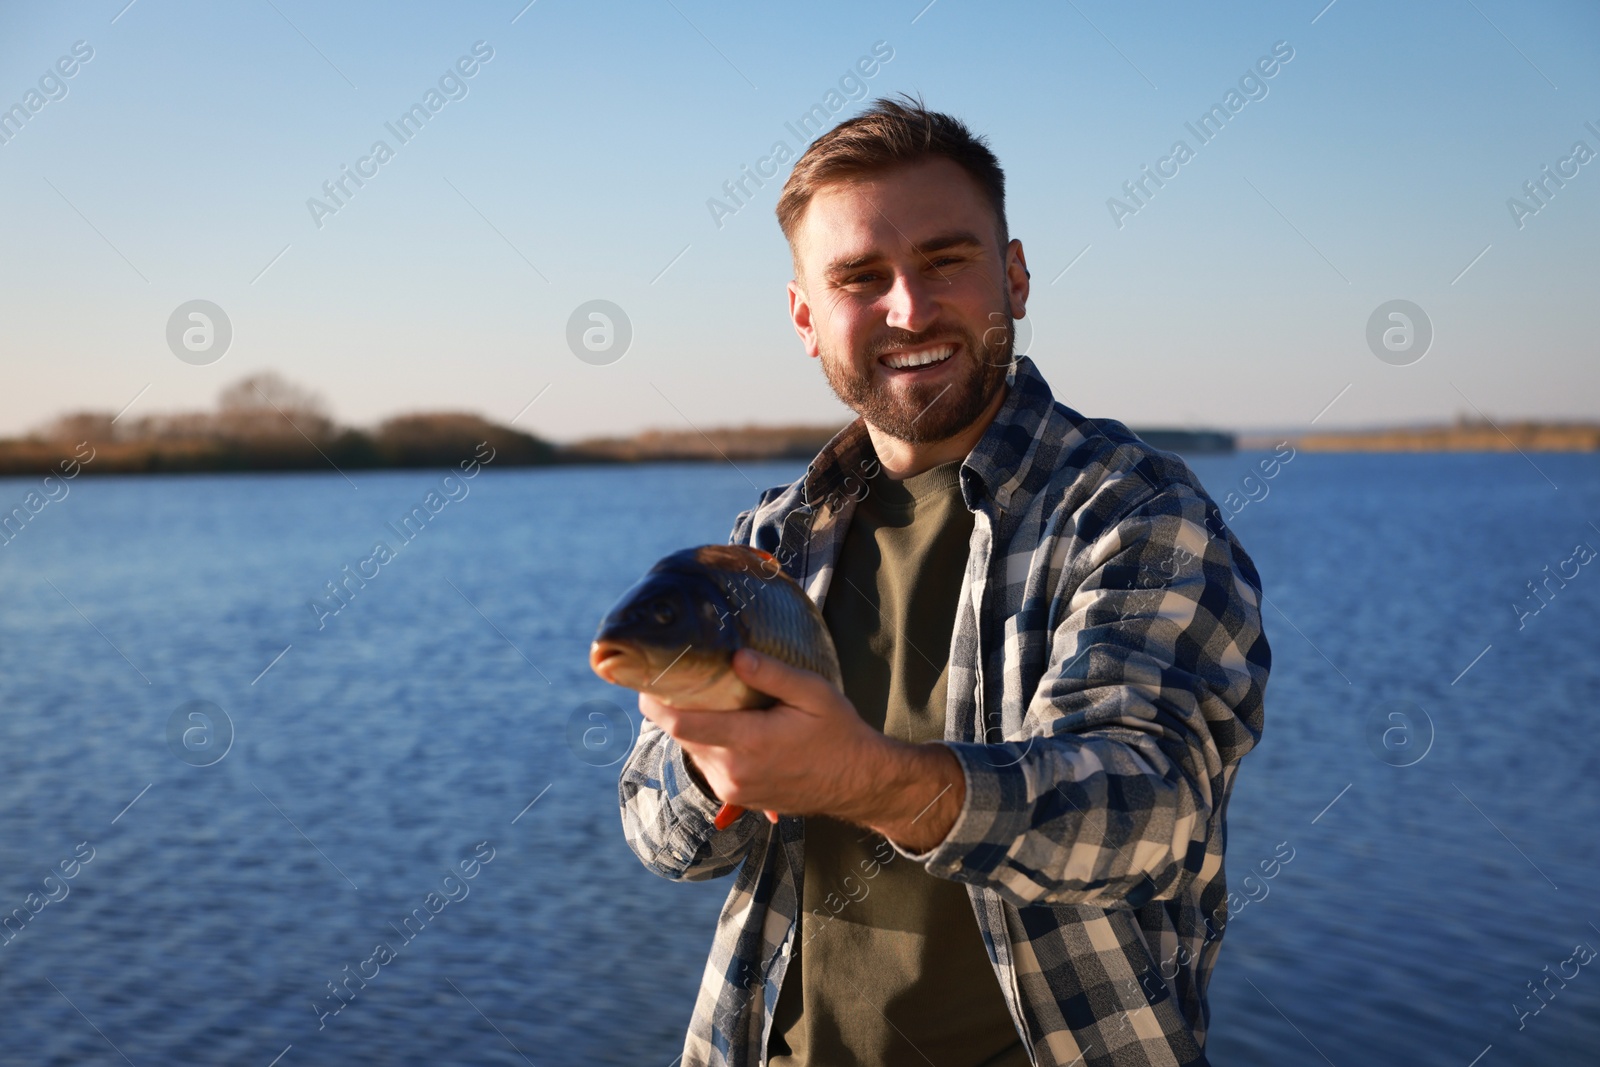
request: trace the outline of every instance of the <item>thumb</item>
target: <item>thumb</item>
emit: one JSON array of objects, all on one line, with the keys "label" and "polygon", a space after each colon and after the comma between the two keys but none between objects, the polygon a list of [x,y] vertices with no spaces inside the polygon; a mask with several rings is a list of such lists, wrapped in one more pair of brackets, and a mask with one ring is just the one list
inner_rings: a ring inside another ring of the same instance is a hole
[{"label": "thumb", "polygon": [[734,673],[749,686],[784,703],[804,708],[817,708],[825,698],[830,687],[827,680],[813,672],[792,666],[775,657],[747,649],[741,649],[735,655],[732,662]]}]

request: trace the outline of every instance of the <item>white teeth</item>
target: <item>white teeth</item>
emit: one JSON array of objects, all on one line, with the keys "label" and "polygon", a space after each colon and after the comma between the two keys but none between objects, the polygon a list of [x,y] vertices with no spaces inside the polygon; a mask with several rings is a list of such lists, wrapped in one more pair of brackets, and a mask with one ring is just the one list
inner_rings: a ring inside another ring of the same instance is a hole
[{"label": "white teeth", "polygon": [[923,351],[897,354],[886,357],[885,361],[888,366],[894,369],[902,369],[921,366],[943,361],[954,354],[955,345],[945,345]]}]

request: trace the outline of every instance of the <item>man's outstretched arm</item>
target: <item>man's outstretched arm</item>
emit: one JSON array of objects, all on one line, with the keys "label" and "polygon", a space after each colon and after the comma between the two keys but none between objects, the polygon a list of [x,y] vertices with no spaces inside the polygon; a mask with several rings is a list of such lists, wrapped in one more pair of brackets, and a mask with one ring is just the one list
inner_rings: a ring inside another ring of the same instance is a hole
[{"label": "man's outstretched arm", "polygon": [[780,700],[775,708],[737,713],[676,709],[641,695],[640,711],[661,731],[677,740],[718,801],[794,814],[824,814],[874,829],[906,848],[929,848],[946,836],[960,810],[965,788],[960,764],[949,748],[938,743],[914,744],[889,738],[865,723],[842,692],[819,675],[748,649],[733,657],[734,672],[747,684]]}]

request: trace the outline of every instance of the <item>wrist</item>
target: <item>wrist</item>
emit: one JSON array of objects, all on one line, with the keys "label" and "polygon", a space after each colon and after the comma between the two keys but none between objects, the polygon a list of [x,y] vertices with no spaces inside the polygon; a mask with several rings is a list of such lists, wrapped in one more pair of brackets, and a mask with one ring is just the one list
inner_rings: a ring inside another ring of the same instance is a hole
[{"label": "wrist", "polygon": [[961,811],[966,791],[965,775],[958,760],[948,747],[938,742],[915,744],[879,736],[882,743],[875,747],[864,762],[867,769],[866,784],[837,816],[876,831],[910,852],[926,852],[945,839]]}]

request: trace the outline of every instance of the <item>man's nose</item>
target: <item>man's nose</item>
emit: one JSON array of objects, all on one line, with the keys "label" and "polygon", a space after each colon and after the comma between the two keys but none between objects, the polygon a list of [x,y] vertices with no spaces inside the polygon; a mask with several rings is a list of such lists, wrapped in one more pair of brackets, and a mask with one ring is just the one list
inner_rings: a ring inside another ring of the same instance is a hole
[{"label": "man's nose", "polygon": [[887,326],[915,333],[924,331],[937,320],[939,312],[939,290],[945,284],[937,278],[930,280],[915,272],[901,272],[896,278],[885,298],[887,304],[885,321]]}]

